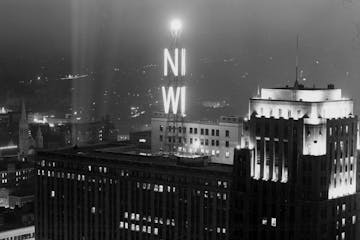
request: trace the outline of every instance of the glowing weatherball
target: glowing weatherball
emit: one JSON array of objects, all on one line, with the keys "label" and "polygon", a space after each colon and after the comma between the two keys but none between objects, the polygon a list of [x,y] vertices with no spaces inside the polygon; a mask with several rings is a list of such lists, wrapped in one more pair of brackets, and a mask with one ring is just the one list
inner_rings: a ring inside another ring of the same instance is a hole
[{"label": "glowing weatherball", "polygon": [[182,22],[178,19],[173,19],[170,23],[170,27],[172,34],[176,36],[177,35],[179,34],[182,28]]}]

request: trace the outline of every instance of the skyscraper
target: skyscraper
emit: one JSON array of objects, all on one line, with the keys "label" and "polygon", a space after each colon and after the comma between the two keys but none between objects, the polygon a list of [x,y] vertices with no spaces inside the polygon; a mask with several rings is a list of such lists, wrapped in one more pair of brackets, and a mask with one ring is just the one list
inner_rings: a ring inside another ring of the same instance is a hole
[{"label": "skyscraper", "polygon": [[[258,95],[250,99],[250,108],[248,125],[250,138],[249,148],[236,151],[235,160],[241,167],[238,171],[239,179],[235,190],[243,195],[245,200],[244,207],[235,208],[234,221],[240,227],[235,230],[245,239],[305,239],[318,240],[332,239],[336,240],[357,239],[359,228],[358,222],[360,202],[358,178],[357,127],[357,118],[353,112],[353,101],[342,96],[341,89],[335,89],[332,84],[325,88],[307,88],[296,83],[294,87],[276,88],[269,89],[263,88]],[[251,214],[243,215],[248,208]]]}]

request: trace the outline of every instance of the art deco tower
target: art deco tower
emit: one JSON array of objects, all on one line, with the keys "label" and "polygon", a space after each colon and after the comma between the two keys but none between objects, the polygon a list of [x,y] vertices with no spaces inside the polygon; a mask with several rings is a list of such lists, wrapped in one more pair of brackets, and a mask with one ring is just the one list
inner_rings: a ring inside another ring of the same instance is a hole
[{"label": "art deco tower", "polygon": [[248,122],[249,132],[249,149],[244,149],[237,152],[234,161],[238,161],[243,168],[242,184],[238,184],[238,191],[245,193],[246,199],[244,209],[249,209],[248,219],[243,221],[246,239],[330,239],[338,240],[357,239],[355,234],[359,227],[357,221],[359,214],[358,159],[357,148],[357,118],[353,112],[353,101],[342,96],[341,89],[335,89],[332,84],[325,88],[307,88],[297,83],[293,87],[262,89],[259,95],[250,99],[249,112],[250,117]]}]

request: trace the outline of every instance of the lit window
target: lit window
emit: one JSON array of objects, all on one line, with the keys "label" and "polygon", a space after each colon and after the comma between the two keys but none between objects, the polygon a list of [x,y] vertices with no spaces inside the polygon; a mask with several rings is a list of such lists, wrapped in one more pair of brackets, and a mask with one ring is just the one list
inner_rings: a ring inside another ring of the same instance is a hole
[{"label": "lit window", "polygon": [[225,154],[225,157],[228,158],[230,157],[230,152],[227,151]]},{"label": "lit window", "polygon": [[352,216],[352,223],[355,224],[356,222],[356,216],[354,216],[356,215]]},{"label": "lit window", "polygon": [[128,212],[125,212],[124,214],[124,218],[128,218]]},{"label": "lit window", "polygon": [[271,225],[272,227],[276,227],[276,218],[271,218]]},{"label": "lit window", "polygon": [[122,228],[120,229],[124,228],[124,222],[120,221],[119,228]]},{"label": "lit window", "polygon": [[94,207],[91,208],[91,213],[95,214],[96,210],[96,208]]},{"label": "lit window", "polygon": [[158,235],[158,228],[155,227],[154,230],[154,234],[157,235]]},{"label": "lit window", "polygon": [[51,191],[51,197],[55,197],[55,191]]},{"label": "lit window", "polygon": [[262,225],[267,225],[267,218],[263,218],[262,221]]}]

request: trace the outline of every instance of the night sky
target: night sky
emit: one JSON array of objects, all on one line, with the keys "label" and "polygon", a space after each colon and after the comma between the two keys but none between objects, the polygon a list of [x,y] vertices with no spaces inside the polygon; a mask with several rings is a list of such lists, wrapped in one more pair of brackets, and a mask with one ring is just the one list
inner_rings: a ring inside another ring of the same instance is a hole
[{"label": "night sky", "polygon": [[[26,95],[32,109],[46,111],[57,109],[67,112],[69,106],[73,110],[96,101],[95,111],[97,115],[112,114],[121,116],[124,107],[148,100],[127,98],[128,92],[145,92],[152,87],[156,99],[160,93],[157,89],[161,84],[162,49],[168,46],[170,39],[168,28],[170,19],[177,17],[183,20],[182,42],[188,52],[189,115],[194,114],[197,103],[206,100],[227,100],[231,105],[226,110],[228,114],[244,115],[247,110],[248,98],[255,93],[258,85],[265,87],[292,85],[295,78],[296,35],[300,35],[300,49],[299,53],[301,77],[304,84],[310,86],[322,86],[333,83],[344,90],[345,95],[354,98],[359,104],[360,76],[360,0],[183,0],[179,1],[151,0],[1,0],[0,5],[0,80],[3,86],[0,92],[3,105]],[[58,81],[59,77],[69,73],[90,74],[87,79],[65,83]],[[46,84],[31,86],[19,85],[19,81],[26,81],[40,76],[49,80]],[[104,91],[114,91],[120,96],[119,103],[105,98]],[[158,66],[144,72],[144,65],[153,64]],[[114,68],[120,69],[117,73]]]}]

